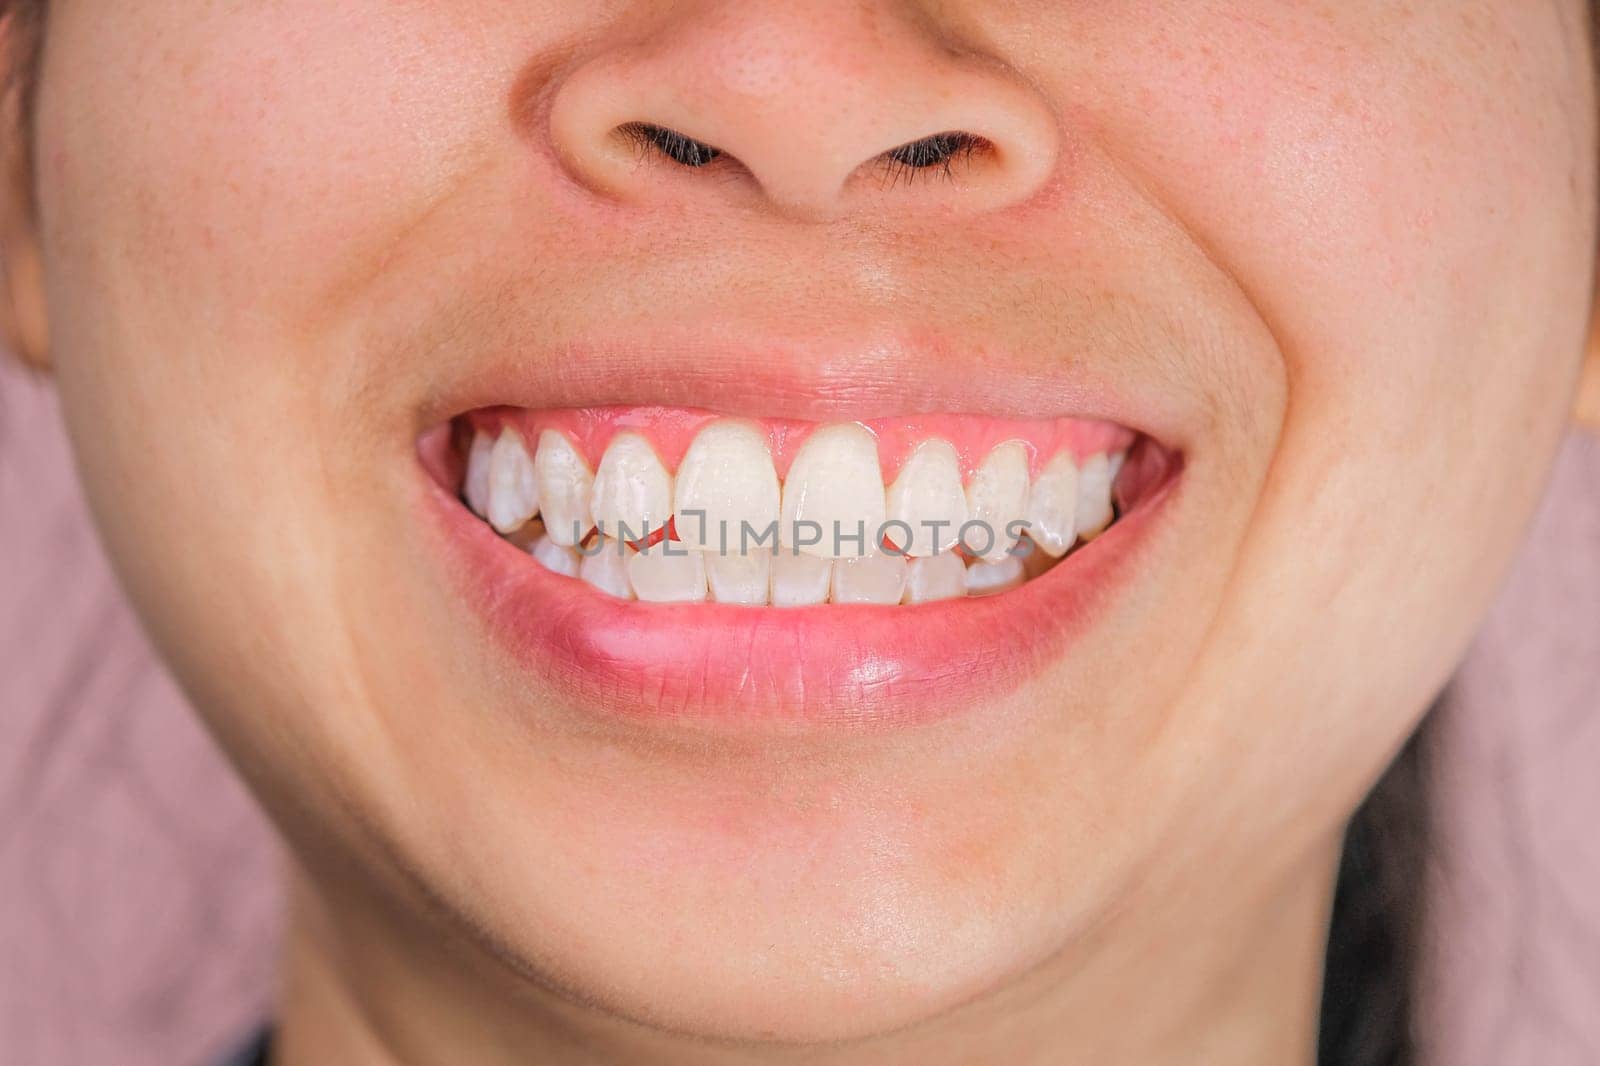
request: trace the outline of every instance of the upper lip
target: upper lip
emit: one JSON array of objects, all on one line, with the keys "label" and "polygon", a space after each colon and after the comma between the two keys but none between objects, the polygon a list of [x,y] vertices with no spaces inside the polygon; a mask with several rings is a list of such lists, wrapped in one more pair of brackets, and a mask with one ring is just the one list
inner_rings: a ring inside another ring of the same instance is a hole
[{"label": "upper lip", "polygon": [[1092,361],[1074,353],[1024,355],[943,336],[894,331],[864,337],[747,335],[709,325],[690,329],[664,326],[648,336],[595,334],[578,341],[547,345],[531,353],[519,346],[488,353],[471,373],[454,375],[430,394],[417,413],[418,433],[479,407],[505,406],[537,409],[623,405],[686,406],[751,417],[844,421],[921,413],[969,413],[1005,418],[1076,417],[1114,422],[1146,435],[1173,452],[1186,452],[1191,433],[1184,408],[1154,382],[1136,383],[1104,361]]}]

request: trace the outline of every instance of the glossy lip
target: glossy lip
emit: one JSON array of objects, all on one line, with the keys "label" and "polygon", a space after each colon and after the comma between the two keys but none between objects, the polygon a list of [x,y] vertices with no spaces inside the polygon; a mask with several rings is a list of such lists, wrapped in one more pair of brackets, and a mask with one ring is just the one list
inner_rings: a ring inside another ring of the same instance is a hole
[{"label": "glossy lip", "polygon": [[433,461],[424,456],[425,500],[455,580],[496,644],[555,693],[572,703],[628,719],[730,726],[874,729],[930,721],[999,699],[1059,659],[1115,597],[1109,594],[1136,569],[1140,549],[1181,479],[1181,459],[1111,528],[1039,577],[1003,594],[909,606],[823,605],[808,608],[746,607],[712,604],[653,604],[615,599],[579,580],[550,572],[496,534],[443,486],[455,483],[447,431],[435,434]]}]

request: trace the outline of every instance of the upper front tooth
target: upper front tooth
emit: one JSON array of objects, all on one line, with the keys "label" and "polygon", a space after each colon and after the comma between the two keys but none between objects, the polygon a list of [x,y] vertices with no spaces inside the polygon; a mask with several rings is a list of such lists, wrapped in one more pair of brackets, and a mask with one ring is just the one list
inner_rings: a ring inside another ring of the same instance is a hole
[{"label": "upper front tooth", "polygon": [[1115,474],[1108,456],[1101,452],[1085,461],[1079,475],[1075,525],[1077,534],[1090,540],[1111,523],[1113,516],[1111,489]]},{"label": "upper front tooth", "polygon": [[1078,499],[1078,472],[1069,453],[1063,450],[1050,460],[1031,487],[1028,510],[1029,534],[1036,545],[1052,556],[1059,557],[1071,548],[1076,538],[1075,518]]},{"label": "upper front tooth", "polygon": [[[880,552],[875,555],[836,559],[833,565],[831,600],[835,603],[897,604],[901,601],[906,585],[908,564],[905,556],[888,552]],[[955,554],[947,553],[953,559]]]},{"label": "upper front tooth", "polygon": [[487,516],[493,527],[502,533],[509,533],[521,527],[539,510],[541,494],[534,467],[519,435],[506,427],[493,445],[489,460]]},{"label": "upper front tooth", "polygon": [[1026,446],[1016,440],[995,447],[975,472],[967,491],[969,521],[982,523],[987,528],[974,531],[967,542],[972,549],[987,547],[980,556],[984,561],[995,562],[1005,559],[1018,538],[1007,533],[1010,524],[1027,518],[1029,490],[1029,455]]},{"label": "upper front tooth", "polygon": [[765,536],[779,517],[780,489],[766,437],[757,427],[745,422],[727,420],[710,423],[696,437],[680,462],[676,481],[675,528],[683,543],[712,551],[743,554],[747,545],[742,524],[749,523],[751,538]]},{"label": "upper front tooth", "polygon": [[[814,556],[827,558],[860,556],[876,551],[875,539],[885,520],[886,506],[875,438],[859,423],[823,425],[811,434],[795,456],[782,491],[781,541]],[[818,543],[801,543],[816,537],[820,529]],[[816,523],[802,528],[800,523]]]},{"label": "upper front tooth", "polygon": [[581,541],[593,524],[590,507],[593,476],[586,462],[561,432],[547,428],[541,435],[535,462],[539,497],[548,534],[558,545],[571,546]]},{"label": "upper front tooth", "polygon": [[480,517],[487,518],[490,499],[490,471],[494,440],[485,431],[476,431],[473,436],[466,463],[463,487],[463,496],[470,509]]},{"label": "upper front tooth", "polygon": [[666,523],[672,512],[673,480],[646,439],[635,432],[618,433],[606,449],[593,480],[590,509],[593,522],[606,536],[632,541],[645,539],[652,530]]},{"label": "upper front tooth", "polygon": [[968,516],[967,498],[963,489],[959,461],[955,448],[946,440],[934,439],[921,443],[906,461],[887,494],[887,517],[890,522],[904,522],[911,530],[909,543],[901,547],[905,553],[920,557],[932,556],[953,547]]}]

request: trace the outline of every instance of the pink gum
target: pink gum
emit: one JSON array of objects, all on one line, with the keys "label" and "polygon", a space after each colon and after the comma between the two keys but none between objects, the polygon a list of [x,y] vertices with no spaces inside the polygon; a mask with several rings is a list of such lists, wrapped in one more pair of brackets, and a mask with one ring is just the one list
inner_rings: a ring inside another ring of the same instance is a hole
[{"label": "pink gum", "polygon": [[[916,446],[935,437],[953,444],[966,480],[995,446],[1012,440],[1023,442],[1030,454],[1031,471],[1035,476],[1056,454],[1067,450],[1079,463],[1095,454],[1122,451],[1134,444],[1137,433],[1112,422],[1082,419],[1011,420],[964,414],[922,414],[895,418],[859,420],[877,438],[879,459],[886,484],[892,481]],[[632,406],[542,410],[501,407],[477,410],[464,417],[473,428],[496,435],[509,424],[532,449],[545,428],[562,431],[594,470],[614,435],[633,430],[648,439],[665,467],[675,472],[692,440],[706,424],[729,416],[698,409],[676,407]],[[764,429],[780,480],[785,477],[796,451],[821,423],[778,419],[741,419]]]}]

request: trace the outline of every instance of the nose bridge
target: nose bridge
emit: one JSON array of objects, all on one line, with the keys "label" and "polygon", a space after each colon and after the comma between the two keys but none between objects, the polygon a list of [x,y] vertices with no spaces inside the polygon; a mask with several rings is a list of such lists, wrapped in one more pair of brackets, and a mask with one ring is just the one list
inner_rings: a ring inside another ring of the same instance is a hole
[{"label": "nose bridge", "polygon": [[[961,134],[958,144],[982,150],[986,157],[963,176],[962,202],[975,209],[1021,199],[1042,184],[1055,159],[1057,134],[1050,110],[1023,80],[995,58],[961,52],[899,4],[876,2],[794,2],[790,0],[730,0],[702,5],[662,26],[645,39],[598,52],[569,75],[553,102],[551,132],[561,153],[580,175],[611,194],[627,198],[648,196],[652,168],[637,167],[637,151],[618,153],[616,131],[641,125],[667,130],[710,147],[744,168],[769,203],[783,210],[828,218],[848,209],[847,186],[862,167],[892,150],[942,134]],[[704,182],[693,195],[716,195],[716,182]]]}]

